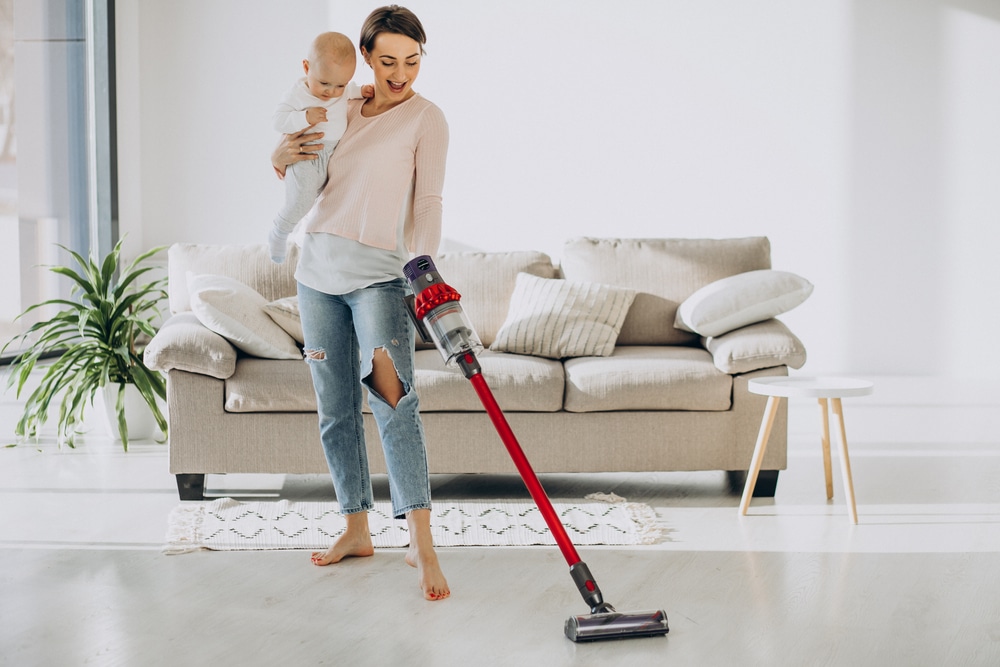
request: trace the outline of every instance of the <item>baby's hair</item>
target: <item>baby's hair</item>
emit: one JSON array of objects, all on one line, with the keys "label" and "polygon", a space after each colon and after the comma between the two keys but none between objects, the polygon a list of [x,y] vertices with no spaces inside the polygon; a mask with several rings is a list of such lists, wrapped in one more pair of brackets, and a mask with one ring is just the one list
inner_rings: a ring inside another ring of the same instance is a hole
[{"label": "baby's hair", "polygon": [[422,45],[426,43],[426,34],[420,21],[413,12],[406,8],[398,5],[390,5],[373,10],[364,23],[358,45],[368,53],[372,52],[377,35],[384,32],[403,35],[412,39],[421,45],[421,54],[425,53]]},{"label": "baby's hair", "polygon": [[317,36],[312,43],[309,54],[309,60],[317,60],[325,55],[333,58],[339,62],[356,57],[356,53],[354,45],[346,35],[336,32],[325,32]]}]

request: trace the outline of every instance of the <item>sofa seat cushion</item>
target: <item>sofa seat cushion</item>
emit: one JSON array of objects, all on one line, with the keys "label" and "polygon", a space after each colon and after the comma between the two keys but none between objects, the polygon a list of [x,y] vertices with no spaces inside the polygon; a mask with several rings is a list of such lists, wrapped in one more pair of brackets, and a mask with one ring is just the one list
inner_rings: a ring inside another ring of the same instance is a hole
[{"label": "sofa seat cushion", "polygon": [[268,412],[313,412],[317,409],[310,371],[305,360],[278,360],[243,357],[237,362],[235,373],[225,381],[225,411],[239,413]]},{"label": "sofa seat cushion", "polygon": [[716,368],[711,354],[704,349],[684,346],[629,346],[616,348],[612,356],[567,359],[564,364],[566,375],[565,410],[569,412],[589,412],[634,410],[666,410],[725,411],[731,408],[732,377]]},{"label": "sofa seat cushion", "polygon": [[[236,371],[225,383],[225,410],[229,412],[315,412],[317,408],[311,377],[307,363],[300,361],[280,361],[243,357],[236,365]],[[486,351],[479,356],[484,375],[503,411],[554,412],[561,409],[565,382],[562,363],[552,360]],[[475,391],[460,370],[446,367],[437,350],[420,350],[415,353],[415,381],[423,412],[484,411]],[[370,413],[366,397],[363,410]]]},{"label": "sofa seat cushion", "polygon": [[[484,351],[478,357],[484,377],[502,410],[524,412],[556,412],[562,408],[565,380],[563,365],[558,361],[537,357],[496,352]],[[437,350],[417,350],[415,358],[416,382],[421,412],[483,412],[484,408],[470,382],[459,369],[446,366]]]}]

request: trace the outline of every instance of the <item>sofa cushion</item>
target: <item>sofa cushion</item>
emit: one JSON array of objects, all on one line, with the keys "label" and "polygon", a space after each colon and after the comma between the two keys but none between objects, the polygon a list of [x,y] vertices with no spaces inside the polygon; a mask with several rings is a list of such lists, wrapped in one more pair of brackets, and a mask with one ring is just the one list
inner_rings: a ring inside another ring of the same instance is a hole
[{"label": "sofa cushion", "polygon": [[304,344],[304,339],[299,308],[298,296],[290,296],[267,303],[264,307],[264,311],[274,322],[291,336],[300,345]]},{"label": "sofa cushion", "polygon": [[165,372],[172,370],[180,370],[209,376],[219,379],[229,378],[236,369],[237,353],[234,347],[221,336],[205,327],[193,312],[175,314],[167,319],[143,351],[144,362],[150,369]]},{"label": "sofa cushion", "polygon": [[612,353],[623,322],[635,295],[635,291],[601,284],[575,282],[559,279],[544,279],[520,272],[517,277],[507,317],[490,349],[524,355],[531,355],[555,359],[584,356],[606,356]]},{"label": "sofa cushion", "polygon": [[778,366],[786,366],[796,369],[801,368],[806,360],[806,351],[800,340],[778,319],[772,319],[740,328],[717,337],[702,338],[703,346],[712,354],[716,367],[725,373],[738,374]]},{"label": "sofa cushion", "polygon": [[[307,363],[244,358],[239,361],[236,372],[225,384],[225,409],[229,412],[315,412],[317,408],[310,372]],[[563,365],[559,362],[533,357],[487,352],[478,356],[485,376],[502,410],[533,412],[555,412],[562,408],[564,385]],[[458,369],[446,368],[437,350],[420,350],[415,355],[415,383],[421,402],[421,412],[484,411],[472,385]],[[366,398],[363,410],[370,413]]]},{"label": "sofa cushion", "polygon": [[757,270],[738,274],[715,281],[699,289],[679,305],[674,326],[704,336],[718,336],[747,325],[767,320],[790,310],[802,303],[813,292],[813,285],[807,280],[793,273],[773,270]]},{"label": "sofa cushion", "polygon": [[[563,366],[560,362],[537,357],[485,351],[478,356],[483,375],[501,408],[506,411],[533,412],[554,412],[562,409],[565,380]],[[415,357],[416,382],[421,412],[443,412],[454,411],[475,412],[485,411],[472,385],[459,369],[446,366],[437,350],[418,350]]]},{"label": "sofa cushion", "polygon": [[461,293],[461,303],[484,345],[488,347],[494,340],[507,315],[511,298],[518,273],[525,273],[544,278],[554,278],[555,270],[550,257],[544,253],[531,251],[489,253],[475,252],[443,253],[434,261],[443,280]]},{"label": "sofa cushion", "polygon": [[240,350],[257,357],[276,359],[299,359],[301,355],[295,341],[264,312],[265,298],[250,287],[233,278],[209,274],[197,275],[189,273],[188,287],[193,312],[206,327],[222,336]]},{"label": "sofa cushion", "polygon": [[296,294],[294,274],[298,256],[298,247],[290,244],[286,261],[279,265],[272,262],[267,245],[209,245],[176,243],[168,249],[168,287],[170,312],[175,313],[192,310],[187,285],[187,273],[221,275],[233,278],[250,287],[265,297],[267,302]]},{"label": "sofa cushion", "polygon": [[673,410],[726,411],[731,407],[732,376],[717,369],[710,354],[705,349],[680,346],[631,346],[617,347],[610,357],[592,357],[565,360],[566,385],[565,410],[569,412],[593,412],[627,410]]},{"label": "sofa cushion", "polygon": [[561,265],[564,277],[571,280],[610,284],[636,290],[637,294],[618,338],[617,345],[681,345],[694,343],[699,339],[695,334],[674,328],[678,305],[700,288],[719,279],[748,271],[771,268],[769,240],[765,237],[730,239],[609,239],[579,238],[568,241],[564,247]]},{"label": "sofa cushion", "polygon": [[253,412],[313,412],[317,409],[311,376],[307,363],[303,360],[298,361],[244,358],[237,364],[236,371],[225,383],[225,411],[246,413]]}]

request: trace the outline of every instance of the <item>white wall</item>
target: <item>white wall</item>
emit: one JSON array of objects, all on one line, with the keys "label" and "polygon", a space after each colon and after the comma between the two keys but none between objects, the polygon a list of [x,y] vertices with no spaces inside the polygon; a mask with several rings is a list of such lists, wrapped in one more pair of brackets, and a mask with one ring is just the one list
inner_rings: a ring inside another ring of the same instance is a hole
[{"label": "white wall", "polygon": [[[808,345],[810,372],[991,377],[1000,369],[1000,346],[994,345],[1000,273],[995,257],[1000,231],[1000,2],[954,0],[745,0],[519,1],[417,0],[405,3],[422,18],[430,38],[417,89],[444,109],[451,128],[444,229],[449,246],[494,250],[537,248],[558,259],[562,242],[572,236],[688,237],[769,236],[775,267],[800,273],[817,285],[810,300],[783,318]],[[136,247],[179,242],[261,243],[283,195],[266,159],[277,138],[268,128],[272,106],[294,77],[309,39],[321,30],[337,29],[356,39],[362,20],[378,3],[349,0],[274,2],[266,0],[118,0],[121,226]]]}]

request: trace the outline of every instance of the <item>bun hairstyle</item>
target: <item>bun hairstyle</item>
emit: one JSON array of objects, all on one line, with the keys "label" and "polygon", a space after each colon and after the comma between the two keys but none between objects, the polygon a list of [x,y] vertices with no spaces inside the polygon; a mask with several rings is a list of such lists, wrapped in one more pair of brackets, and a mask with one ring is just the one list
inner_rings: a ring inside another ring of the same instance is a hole
[{"label": "bun hairstyle", "polygon": [[425,53],[422,45],[426,43],[426,36],[423,26],[417,17],[412,11],[398,5],[389,5],[374,10],[365,21],[362,28],[359,45],[364,52],[370,54],[373,49],[376,37],[381,33],[388,33],[401,34],[414,40],[421,45],[421,55]]}]

